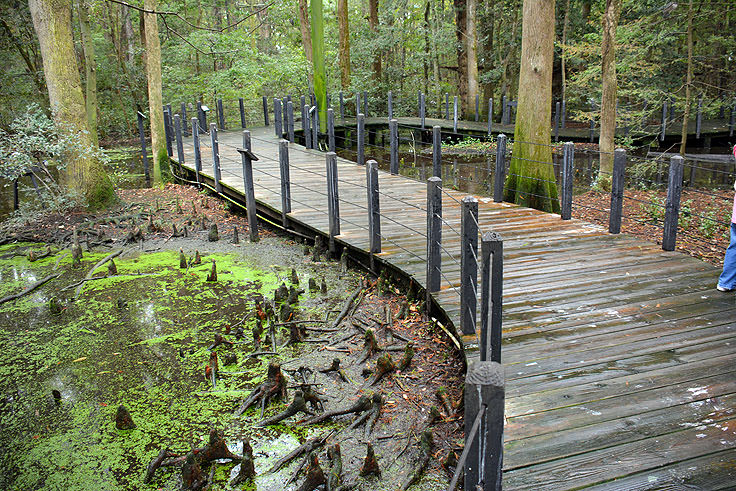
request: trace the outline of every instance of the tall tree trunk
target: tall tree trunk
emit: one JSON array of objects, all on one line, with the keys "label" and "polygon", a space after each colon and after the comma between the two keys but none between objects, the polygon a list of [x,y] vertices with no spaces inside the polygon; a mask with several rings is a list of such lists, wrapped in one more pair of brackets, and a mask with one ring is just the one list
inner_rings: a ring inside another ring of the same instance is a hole
[{"label": "tall tree trunk", "polygon": [[[484,41],[482,45],[483,49],[481,57],[481,65],[486,73],[492,71],[494,67],[494,20],[495,0],[486,0],[481,23],[481,34]],[[481,84],[483,96],[482,107],[486,108],[487,115],[487,103],[488,99],[493,97],[493,84],[489,82]]]},{"label": "tall tree trunk", "polygon": [[322,0],[310,0],[311,20],[311,35],[314,87],[314,91],[319,111],[319,118],[321,131],[326,133],[327,125],[326,74],[324,54],[324,24],[323,5]]},{"label": "tall tree trunk", "polygon": [[467,13],[466,18],[466,29],[467,77],[468,85],[465,103],[465,111],[466,117],[474,114],[475,102],[475,98],[478,93],[478,75],[477,52],[477,31],[476,26],[477,0],[466,0]]},{"label": "tall tree trunk", "polygon": [[337,0],[337,15],[339,35],[339,59],[341,78],[341,87],[346,90],[350,85],[350,40],[348,14],[348,4],[347,0]]},{"label": "tall tree trunk", "polygon": [[427,1],[424,14],[424,26],[423,24],[425,47],[425,53],[423,59],[423,73],[424,77],[423,84],[424,93],[429,94],[429,73],[430,61],[432,57],[430,46],[430,25],[429,23],[431,6],[429,1]]},{"label": "tall tree trunk", "polygon": [[312,45],[310,33],[309,8],[306,0],[298,0],[298,9],[301,37],[307,60],[311,63],[312,61]]},{"label": "tall tree trunk", "polygon": [[553,56],[555,16],[555,0],[523,0],[521,64],[518,94],[518,108],[514,136],[513,155],[505,189],[505,200],[545,211],[558,212],[557,188],[552,163],[552,150],[550,146]]},{"label": "tall tree trunk", "polygon": [[[145,64],[148,87],[149,111],[151,138],[151,145],[153,153],[153,183],[159,185],[169,178],[170,174],[169,159],[166,145],[162,101],[161,49],[158,31],[157,14],[144,13],[145,57]],[[144,0],[144,8],[149,11],[155,11],[157,7],[157,0]]]},{"label": "tall tree trunk", "polygon": [[[61,127],[75,135],[82,146],[93,147],[87,123],[86,111],[76,59],[71,29],[71,0],[28,0],[35,30],[39,40],[47,89],[54,119]],[[75,155],[70,155],[62,176],[64,185],[85,197],[89,206],[93,208],[103,207],[111,203],[115,198],[112,185],[100,161],[86,152],[82,152]]]},{"label": "tall tree trunk", "polygon": [[456,46],[458,71],[457,69],[458,82],[459,100],[462,105],[467,100],[468,80],[467,66],[468,68],[466,48],[467,50],[466,35],[467,24],[466,7],[466,0],[454,0],[455,22],[455,29],[457,42]]},{"label": "tall tree trunk", "polygon": [[97,123],[98,117],[96,66],[96,61],[93,41],[89,22],[88,7],[85,0],[77,0],[77,7],[84,58],[85,70],[85,98],[86,112],[91,141],[97,147],[99,140]]},{"label": "tall tree trunk", "polygon": [[125,49],[125,58],[128,63],[132,63],[135,50],[135,42],[134,35],[130,13],[130,8],[126,6],[122,6],[122,19],[121,40],[121,44]]},{"label": "tall tree trunk", "polygon": [[686,149],[688,130],[688,122],[690,114],[691,96],[691,90],[693,70],[693,0],[689,0],[688,7],[687,47],[687,69],[685,89],[686,93],[685,104],[682,127],[682,134],[679,152],[684,156]]},{"label": "tall tree trunk", "polygon": [[606,7],[603,20],[602,53],[602,89],[600,133],[599,141],[600,157],[600,170],[595,187],[604,191],[610,191],[611,185],[611,177],[613,170],[613,158],[616,123],[616,101],[617,83],[615,57],[616,45],[616,33],[621,7],[621,0],[606,0]]},{"label": "tall tree trunk", "polygon": [[569,26],[569,22],[570,0],[566,0],[565,13],[564,15],[562,37],[561,44],[562,44],[561,51],[561,97],[563,101],[565,101],[566,93],[566,59],[567,55],[566,51],[567,37],[567,31]]},{"label": "tall tree trunk", "polygon": [[[501,98],[505,95],[509,96],[508,80],[509,64],[517,49],[516,42],[510,43],[502,64],[501,89],[499,98]],[[517,35],[519,14],[519,9],[514,7],[511,35],[511,39],[515,40]]]},{"label": "tall tree trunk", "polygon": [[[378,33],[378,0],[369,0],[369,24],[371,29],[376,37]],[[376,82],[380,82],[382,75],[381,53],[379,49],[375,50],[373,62],[373,72]]]}]

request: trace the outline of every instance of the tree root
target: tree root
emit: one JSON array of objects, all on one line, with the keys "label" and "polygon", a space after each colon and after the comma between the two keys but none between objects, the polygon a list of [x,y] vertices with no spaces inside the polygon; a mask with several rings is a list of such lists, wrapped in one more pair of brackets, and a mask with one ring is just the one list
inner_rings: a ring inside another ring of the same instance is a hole
[{"label": "tree root", "polygon": [[300,389],[294,392],[294,397],[291,403],[285,410],[270,418],[265,419],[256,424],[256,426],[268,426],[276,424],[284,420],[301,412],[311,415],[314,415],[307,407],[303,392]]},{"label": "tree root", "polygon": [[314,424],[322,422],[333,417],[349,414],[358,413],[368,410],[371,406],[371,399],[369,395],[364,394],[352,405],[343,409],[328,411],[309,419],[304,422],[305,425]]},{"label": "tree root", "polygon": [[420,442],[420,447],[419,458],[412,472],[402,486],[401,490],[406,491],[413,485],[418,483],[428,466],[433,444],[433,438],[431,430],[425,430],[422,434]]},{"label": "tree root", "polygon": [[447,416],[450,417],[455,413],[449,400],[447,393],[447,389],[444,387],[439,387],[436,392],[437,399],[439,400]]},{"label": "tree root", "polygon": [[377,461],[372,444],[368,443],[367,449],[367,453],[360,471],[359,475],[362,477],[375,476],[379,478],[381,477],[381,473],[380,468]]},{"label": "tree root", "polygon": [[242,459],[239,472],[230,482],[230,486],[236,486],[242,483],[250,481],[256,476],[255,467],[254,468],[253,450],[247,438],[242,443],[243,450],[242,451]]},{"label": "tree root", "polygon": [[367,360],[376,353],[381,350],[376,340],[374,332],[372,329],[366,329],[364,336],[364,352],[362,357],[358,360],[357,364],[361,364]]},{"label": "tree root", "polygon": [[346,373],[340,366],[340,358],[334,358],[331,366],[325,369],[318,370],[322,373],[336,372],[341,380],[344,382],[352,382],[350,378],[348,377]]},{"label": "tree root", "polygon": [[126,430],[135,429],[136,427],[129,412],[125,406],[121,405],[117,407],[116,416],[116,428],[120,430]]},{"label": "tree root", "polygon": [[170,458],[176,455],[172,453],[166,448],[162,448],[156,458],[150,462],[147,468],[147,472],[143,480],[144,484],[150,483],[156,470],[161,466],[165,459]]},{"label": "tree root", "polygon": [[376,363],[376,369],[374,375],[374,377],[368,385],[374,385],[380,381],[384,376],[395,371],[396,370],[396,366],[391,358],[390,354],[386,353],[379,357]]},{"label": "tree root", "polygon": [[408,342],[405,347],[403,356],[399,363],[398,368],[401,371],[405,371],[410,365],[414,355],[413,344]]},{"label": "tree root", "polygon": [[361,286],[353,292],[344,304],[343,308],[333,322],[331,327],[334,329],[338,327],[342,321],[349,313],[354,303],[357,298],[361,293],[363,291],[363,287]]},{"label": "tree root", "polygon": [[318,457],[316,453],[310,455],[310,459],[306,474],[306,479],[298,489],[297,491],[312,491],[318,487],[326,483],[326,479],[323,471],[319,463]]},{"label": "tree root", "polygon": [[[120,250],[110,254],[95,264],[87,274],[84,279],[89,280],[92,276],[97,268],[98,268],[114,258],[122,254],[123,250]],[[76,299],[80,295],[83,284],[82,282],[77,288],[75,292],[74,298]]]},{"label": "tree root", "polygon": [[277,461],[268,472],[272,473],[277,471],[292,460],[303,454],[307,454],[324,445],[328,438],[335,433],[335,429],[331,431],[327,432],[320,436],[311,438],[288,454]]},{"label": "tree root", "polygon": [[331,464],[326,484],[327,491],[336,491],[340,484],[342,469],[342,464],[341,451],[339,443],[336,444],[327,448],[327,455],[331,463]]},{"label": "tree root", "polygon": [[254,405],[259,401],[261,402],[261,418],[270,399],[274,398],[279,399],[285,399],[287,395],[286,380],[278,363],[272,361],[269,365],[267,375],[267,379],[262,384],[255,388],[236,411],[234,416],[240,416],[249,408]]}]

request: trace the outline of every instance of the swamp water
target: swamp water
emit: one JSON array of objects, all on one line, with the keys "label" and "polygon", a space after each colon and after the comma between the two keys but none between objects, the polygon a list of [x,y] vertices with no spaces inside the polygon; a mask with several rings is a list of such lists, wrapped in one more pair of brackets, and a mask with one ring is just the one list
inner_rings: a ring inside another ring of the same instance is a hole
[{"label": "swamp water", "polygon": [[[259,408],[252,408],[239,418],[232,414],[250,390],[264,379],[269,358],[281,362],[286,373],[301,366],[326,365],[335,353],[311,354],[309,344],[277,348],[278,357],[247,357],[256,350],[251,332],[256,316],[248,317],[259,294],[272,298],[273,290],[290,276],[292,266],[297,269],[302,289],[310,277],[327,282],[328,294],[306,292],[299,296],[299,319],[324,319],[327,311],[340,308],[349,293],[359,282],[356,273],[341,273],[334,263],[307,263],[299,246],[269,237],[256,244],[243,244],[238,252],[224,252],[222,241],[212,248],[222,252],[202,255],[202,265],[180,270],[178,246],[170,243],[172,250],[148,253],[139,252],[135,247],[115,259],[118,276],[86,282],[77,301],[72,300],[75,288],[62,289],[78,282],[106,253],[84,254],[81,268],[71,269],[71,258],[62,251],[32,263],[25,257],[29,248],[39,252],[40,245],[18,244],[0,247],[0,297],[15,293],[51,273],[62,274],[32,293],[0,306],[0,489],[99,490],[180,489],[180,468],[159,469],[150,485],[141,484],[148,464],[162,447],[180,453],[205,445],[210,427],[223,428],[231,452],[241,455],[243,437],[252,440],[257,477],[254,484],[234,489],[295,490],[303,476],[290,485],[284,484],[302,459],[296,459],[278,473],[264,474],[273,463],[311,436],[319,435],[337,424],[303,427],[287,423],[265,428],[253,426],[260,418]],[[214,388],[204,375],[215,333],[244,320],[245,334],[232,348],[220,349],[220,374]],[[356,437],[354,445],[342,442],[344,468],[359,466],[366,449]],[[213,489],[231,489],[227,483],[239,471],[236,464],[217,464]],[[138,428],[117,431],[114,420],[118,405],[126,406]],[[393,468],[386,462],[383,479],[370,489],[394,489],[399,486],[389,478],[404,463],[393,461]],[[337,391],[327,394],[336,405],[348,404],[348,393]],[[58,297],[64,307],[60,314],[52,314],[49,305],[52,295]],[[218,282],[205,282],[212,260],[217,262]],[[418,489],[443,489],[436,479],[426,478]],[[237,353],[237,363],[223,366],[223,355]],[[268,406],[267,417],[286,407],[281,403]],[[59,402],[51,395],[54,389],[62,394]]]}]

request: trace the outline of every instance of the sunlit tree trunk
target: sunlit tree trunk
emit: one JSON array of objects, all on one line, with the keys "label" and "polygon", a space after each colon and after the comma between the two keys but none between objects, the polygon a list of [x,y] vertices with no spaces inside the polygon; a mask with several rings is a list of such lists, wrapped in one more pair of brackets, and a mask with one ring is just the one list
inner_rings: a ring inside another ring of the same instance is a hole
[{"label": "sunlit tree trunk", "polygon": [[[81,145],[90,148],[94,146],[89,132],[84,101],[71,30],[71,0],[29,0],[30,10],[40,46],[46,84],[53,116],[62,131],[68,131],[76,136]],[[89,206],[93,208],[103,207],[114,201],[115,197],[112,185],[100,161],[86,152],[69,155],[62,177],[64,185],[85,197]]]},{"label": "sunlit tree trunk", "polygon": [[[145,63],[148,88],[149,114],[151,137],[151,145],[153,153],[153,183],[159,185],[169,178],[170,174],[169,159],[166,145],[162,101],[161,50],[158,29],[157,15],[153,13],[144,13],[145,57]],[[144,0],[144,8],[148,11],[155,11],[157,7],[157,0]]]},{"label": "sunlit tree trunk", "polygon": [[85,100],[87,120],[90,133],[90,137],[94,145],[98,145],[99,138],[97,124],[98,118],[96,62],[94,47],[89,21],[88,10],[88,6],[85,0],[77,0],[77,9],[79,21],[85,68]]},{"label": "sunlit tree trunk", "polygon": [[466,32],[467,74],[468,87],[465,102],[465,111],[466,117],[474,113],[476,95],[478,95],[478,74],[477,51],[477,35],[476,22],[477,0],[466,0],[467,11],[466,20]]},{"label": "sunlit tree trunk", "polygon": [[456,47],[457,56],[458,92],[459,99],[462,105],[467,99],[468,80],[467,63],[467,55],[466,51],[467,47],[466,38],[467,21],[466,14],[466,0],[453,0],[454,4],[455,17]]},{"label": "sunlit tree trunk", "polygon": [[523,0],[521,63],[518,94],[518,109],[514,135],[513,155],[505,188],[505,200],[545,211],[558,212],[557,188],[552,163],[552,149],[550,145],[553,54],[555,17],[554,13],[555,5],[554,0]]},{"label": "sunlit tree trunk", "polygon": [[[378,34],[378,0],[369,0],[369,25],[375,36]],[[373,62],[373,73],[376,81],[380,83],[382,75],[382,66],[380,49],[375,51]]]},{"label": "sunlit tree trunk", "polygon": [[602,89],[600,133],[599,141],[600,157],[600,170],[595,187],[604,191],[610,191],[611,185],[611,177],[613,170],[613,158],[616,121],[616,101],[617,83],[615,57],[616,42],[615,38],[621,7],[621,0],[606,0],[606,7],[603,19],[602,54]]},{"label": "sunlit tree trunk", "polygon": [[327,125],[326,74],[324,54],[324,26],[323,5],[322,0],[310,0],[311,20],[311,36],[313,73],[314,85],[314,91],[319,111],[320,128],[322,132],[325,132]]},{"label": "sunlit tree trunk", "polygon": [[308,5],[307,0],[298,0],[298,10],[301,36],[304,49],[307,60],[311,63],[312,61],[312,43],[310,35],[309,6]]},{"label": "sunlit tree trunk", "polygon": [[349,32],[348,9],[348,4],[347,0],[337,0],[337,15],[339,35],[339,59],[341,78],[341,87],[346,90],[350,85],[350,39]]},{"label": "sunlit tree trunk", "polygon": [[679,152],[684,156],[686,148],[688,129],[688,122],[690,114],[691,94],[691,90],[693,70],[693,38],[692,34],[693,28],[693,1],[689,0],[688,9],[687,45],[687,51],[688,55],[686,80],[685,89],[686,94],[682,128],[682,134]]}]

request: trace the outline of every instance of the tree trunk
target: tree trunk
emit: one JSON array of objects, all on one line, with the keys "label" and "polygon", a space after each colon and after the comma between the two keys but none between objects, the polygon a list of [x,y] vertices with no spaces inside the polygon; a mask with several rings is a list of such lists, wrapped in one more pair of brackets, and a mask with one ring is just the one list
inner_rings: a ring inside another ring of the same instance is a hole
[{"label": "tree trunk", "polygon": [[[375,36],[377,37],[378,33],[378,0],[369,0],[369,25]],[[380,82],[382,76],[381,51],[377,49],[374,54],[373,67],[373,71],[376,82]]]},{"label": "tree trunk", "polygon": [[[93,147],[86,119],[86,111],[76,59],[71,28],[71,0],[29,0],[29,7],[40,45],[46,83],[53,116],[55,121],[77,137],[81,147]],[[100,161],[86,152],[82,152],[75,155],[70,155],[62,176],[64,185],[86,197],[87,203],[91,208],[102,208],[114,200],[114,189]]]},{"label": "tree trunk", "polygon": [[[151,145],[154,163],[153,170],[153,183],[159,185],[169,178],[170,173],[169,160],[166,146],[162,100],[161,51],[158,31],[157,14],[144,13],[145,55],[145,64],[148,88],[150,129],[151,133]],[[157,0],[144,0],[144,9],[151,11],[157,10]]]},{"label": "tree trunk", "polygon": [[424,74],[423,87],[424,93],[428,95],[429,91],[429,67],[432,56],[430,45],[430,26],[429,22],[430,16],[431,6],[428,0],[425,6],[423,30],[424,30],[425,52],[423,59],[423,76]]},{"label": "tree trunk", "polygon": [[[482,20],[480,24],[481,28],[481,33],[483,40],[483,51],[481,55],[481,65],[486,73],[492,71],[494,67],[494,20],[495,0],[486,0]],[[485,114],[487,114],[487,104],[488,99],[493,97],[493,83],[487,82],[482,84],[483,100],[481,106],[486,108]]]},{"label": "tree trunk", "polygon": [[97,99],[96,59],[89,21],[88,10],[88,6],[85,0],[77,0],[77,9],[79,20],[85,67],[85,99],[87,120],[92,143],[97,146],[99,141],[97,123],[98,118],[97,113],[98,108]]},{"label": "tree trunk", "polygon": [[[505,95],[509,96],[508,83],[508,79],[509,65],[512,58],[516,51],[517,47],[516,42],[511,42],[507,52],[503,60],[502,65],[501,88],[499,99],[500,99]],[[515,40],[517,35],[519,11],[519,8],[514,8],[511,39]]]},{"label": "tree trunk", "polygon": [[551,114],[553,55],[555,16],[554,11],[554,0],[523,0],[521,65],[518,94],[518,107],[514,138],[513,155],[505,189],[505,200],[544,211],[559,212],[559,203],[557,199],[557,188],[552,164],[551,131],[550,124]]},{"label": "tree trunk", "polygon": [[567,32],[569,25],[569,20],[570,0],[566,0],[565,12],[564,17],[561,44],[562,44],[561,51],[561,95],[562,101],[565,101],[566,93],[566,55]]},{"label": "tree trunk", "polygon": [[318,106],[320,127],[321,132],[326,132],[327,128],[326,72],[324,54],[324,26],[323,5],[322,0],[310,0],[311,19],[312,51],[313,74],[314,84],[314,91]]},{"label": "tree trunk", "polygon": [[692,77],[693,73],[693,38],[692,34],[693,30],[693,1],[689,0],[688,7],[687,47],[687,70],[685,88],[686,95],[682,127],[682,134],[679,152],[684,156],[686,148],[688,129],[688,122],[690,114]]},{"label": "tree trunk", "polygon": [[468,118],[475,110],[475,99],[478,94],[478,74],[477,51],[477,35],[476,22],[477,0],[466,0],[467,11],[466,20],[466,38],[467,78],[468,86],[465,103],[465,113]]},{"label": "tree trunk", "polygon": [[467,50],[466,35],[467,24],[466,13],[466,0],[453,0],[455,13],[455,27],[457,43],[456,47],[458,70],[457,69],[459,98],[462,105],[467,100],[468,82],[468,75],[467,68],[468,66],[466,48]]},{"label": "tree trunk", "polygon": [[350,85],[350,43],[348,13],[348,4],[347,0],[338,0],[337,5],[337,15],[339,34],[339,59],[341,78],[341,87],[346,90]]},{"label": "tree trunk", "polygon": [[298,9],[301,35],[306,57],[309,62],[312,63],[312,45],[310,33],[309,6],[308,8],[307,0],[298,0]]},{"label": "tree trunk", "polygon": [[611,178],[613,170],[613,158],[616,123],[616,100],[617,84],[615,59],[616,41],[615,37],[621,8],[621,0],[606,0],[606,7],[603,20],[602,53],[602,89],[600,133],[599,141],[600,157],[600,171],[594,187],[604,191],[611,191]]}]

